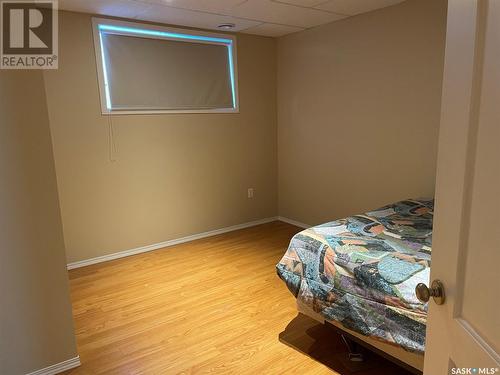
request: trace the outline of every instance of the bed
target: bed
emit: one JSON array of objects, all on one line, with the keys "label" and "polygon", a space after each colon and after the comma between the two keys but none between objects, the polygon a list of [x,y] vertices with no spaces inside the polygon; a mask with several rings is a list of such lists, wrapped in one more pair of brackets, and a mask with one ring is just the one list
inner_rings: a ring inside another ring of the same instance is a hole
[{"label": "bed", "polygon": [[427,306],[416,298],[415,288],[418,283],[428,284],[430,273],[433,213],[434,201],[430,199],[408,199],[372,211],[319,225],[302,231],[293,237],[287,251],[277,266],[277,273],[296,298],[299,311],[317,320],[329,322],[416,369],[422,370],[425,345],[425,334]]}]

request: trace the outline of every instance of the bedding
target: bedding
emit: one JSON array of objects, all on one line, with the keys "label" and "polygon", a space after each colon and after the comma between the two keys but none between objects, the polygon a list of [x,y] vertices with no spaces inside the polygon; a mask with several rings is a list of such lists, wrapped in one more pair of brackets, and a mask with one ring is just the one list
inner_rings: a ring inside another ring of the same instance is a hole
[{"label": "bedding", "polygon": [[400,346],[409,351],[423,353],[425,346],[425,326],[428,306],[417,299],[414,291],[417,284],[422,282],[428,285],[430,273],[433,212],[434,201],[426,199],[401,201],[361,215],[357,215],[316,226],[300,232],[293,237],[287,251],[277,266],[277,273],[297,299],[327,320],[339,322],[345,327],[367,336]]}]

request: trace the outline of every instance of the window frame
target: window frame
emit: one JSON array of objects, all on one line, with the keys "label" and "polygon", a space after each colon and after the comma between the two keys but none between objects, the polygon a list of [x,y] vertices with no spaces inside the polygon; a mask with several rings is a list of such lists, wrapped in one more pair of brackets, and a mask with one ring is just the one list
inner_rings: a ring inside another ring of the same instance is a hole
[{"label": "window frame", "polygon": [[[154,114],[204,113],[239,113],[238,77],[237,60],[237,48],[236,37],[228,34],[212,33],[202,31],[167,27],[154,25],[103,18],[93,17],[92,22],[94,49],[96,61],[101,110],[101,114],[106,115]],[[113,109],[108,86],[107,75],[105,67],[105,58],[103,52],[101,34],[103,31],[110,34],[130,36],[162,40],[171,40],[207,44],[224,45],[228,47],[229,67],[233,104],[233,108],[193,109],[168,109],[146,110],[121,110]]]}]

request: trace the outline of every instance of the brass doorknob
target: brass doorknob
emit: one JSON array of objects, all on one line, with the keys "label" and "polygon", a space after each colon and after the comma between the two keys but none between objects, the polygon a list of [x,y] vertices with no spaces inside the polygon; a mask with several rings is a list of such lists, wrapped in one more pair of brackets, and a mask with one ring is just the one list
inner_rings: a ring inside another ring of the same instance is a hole
[{"label": "brass doorknob", "polygon": [[420,301],[425,303],[429,301],[430,297],[434,297],[433,298],[436,304],[441,305],[445,302],[445,297],[444,286],[440,280],[434,280],[431,285],[431,288],[428,288],[424,283],[420,283],[416,285],[415,292],[417,297]]}]

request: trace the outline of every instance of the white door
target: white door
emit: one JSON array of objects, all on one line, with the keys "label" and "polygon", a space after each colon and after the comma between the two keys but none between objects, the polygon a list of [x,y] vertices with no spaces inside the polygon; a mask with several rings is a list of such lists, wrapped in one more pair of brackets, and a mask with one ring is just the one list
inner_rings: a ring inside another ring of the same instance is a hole
[{"label": "white door", "polygon": [[424,375],[466,374],[499,374],[500,312],[500,0],[449,0],[447,34],[439,146],[431,280],[440,279],[443,283],[446,296],[445,304],[439,305],[431,299],[429,304]]}]

